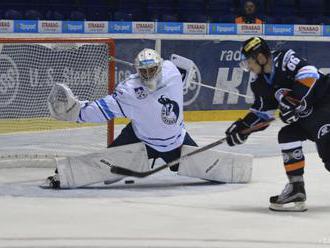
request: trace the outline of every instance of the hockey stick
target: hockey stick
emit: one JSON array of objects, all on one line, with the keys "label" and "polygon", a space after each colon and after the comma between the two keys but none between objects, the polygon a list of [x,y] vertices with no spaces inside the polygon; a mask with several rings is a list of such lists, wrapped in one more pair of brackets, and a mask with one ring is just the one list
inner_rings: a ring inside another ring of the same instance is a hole
[{"label": "hockey stick", "polygon": [[[245,98],[249,98],[251,99],[254,97],[246,95],[242,94],[227,90],[216,87],[210,86],[206,84],[196,82],[192,81],[191,80],[190,84],[193,84],[218,91],[226,92],[227,93],[240,96]],[[122,64],[132,67],[134,67],[134,64],[130,62],[119,59],[112,56],[110,56],[109,59],[109,61],[113,61]]]},{"label": "hockey stick", "polygon": [[[210,149],[223,143],[226,141],[226,137],[225,137],[198,149],[192,152],[186,154],[177,159],[176,159],[157,168],[153,170],[142,172],[132,170],[118,166],[112,165],[111,168],[111,172],[117,174],[127,176],[137,177],[142,178],[156,173],[162,170],[173,166],[194,155]],[[274,119],[270,119],[270,120],[260,123],[250,128],[245,129],[240,133],[245,134],[249,134],[260,129],[265,127],[269,125],[271,121],[275,120]]]},{"label": "hockey stick", "polygon": [[192,81],[188,83],[193,84],[201,86],[207,88],[212,89],[216,91],[226,92],[227,93],[239,96],[246,98],[248,98],[253,99],[254,97],[248,95],[242,94],[227,90],[221,88],[215,87],[201,83],[196,82]]}]

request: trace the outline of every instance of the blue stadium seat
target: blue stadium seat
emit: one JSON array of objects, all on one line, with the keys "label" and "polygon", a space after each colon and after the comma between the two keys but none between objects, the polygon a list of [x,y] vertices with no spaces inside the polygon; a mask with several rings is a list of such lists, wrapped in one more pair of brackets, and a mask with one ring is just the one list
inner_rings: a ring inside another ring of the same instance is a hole
[{"label": "blue stadium seat", "polygon": [[281,19],[274,16],[263,16],[262,20],[264,20],[265,24],[280,24],[282,23]]},{"label": "blue stadium seat", "polygon": [[113,20],[116,21],[133,21],[133,15],[130,13],[119,11],[115,11],[117,12],[114,12],[113,16]]},{"label": "blue stadium seat", "polygon": [[123,11],[128,11],[135,10],[133,11],[141,10],[146,7],[146,1],[144,0],[120,0],[118,4],[118,10]]},{"label": "blue stadium seat", "polygon": [[297,16],[282,16],[281,18],[282,24],[307,24],[307,20],[305,18]]},{"label": "blue stadium seat", "polygon": [[161,11],[155,10],[148,10],[148,13],[144,20],[147,21],[161,21],[162,17],[162,15]]},{"label": "blue stadium seat", "polygon": [[208,22],[208,18],[206,14],[206,5],[204,0],[189,0],[191,1],[183,0],[177,0],[177,13],[179,17],[179,20],[183,22]]},{"label": "blue stadium seat", "polygon": [[233,3],[236,3],[232,0],[209,0],[208,5],[207,7],[209,11],[214,12],[229,14],[230,13],[236,13],[236,15],[239,11],[240,10],[236,8],[238,7]]},{"label": "blue stadium seat", "polygon": [[57,11],[49,10],[48,10],[45,15],[46,20],[64,20],[68,19],[64,16],[64,14]]},{"label": "blue stadium seat", "polygon": [[[233,20],[235,17],[239,12],[237,6],[234,5],[235,1],[229,0],[209,0],[207,8],[207,12],[211,21],[216,22],[229,22],[230,18],[232,20],[231,16],[234,16]],[[221,16],[223,17],[221,21]],[[234,22],[235,21],[230,21],[230,22]]]},{"label": "blue stadium seat", "polygon": [[178,16],[174,14],[162,14],[160,20],[164,22],[177,22],[178,20]]},{"label": "blue stadium seat", "polygon": [[79,0],[80,7],[81,6],[87,6],[89,8],[91,7],[92,8],[96,6],[103,6],[105,7],[111,5],[112,2],[116,2],[114,1],[102,0],[92,0],[94,1],[88,0]]},{"label": "blue stadium seat", "polygon": [[220,23],[235,23],[235,19],[236,15],[232,13],[233,14],[226,14],[226,15],[224,14],[220,15],[216,13],[211,14],[213,15],[209,15],[209,18],[211,22]]},{"label": "blue stadium seat", "polygon": [[177,20],[176,9],[175,0],[159,0],[157,1],[149,0],[147,4],[147,11],[146,20],[153,21],[163,21],[163,15],[167,15],[169,17],[165,17],[165,19],[168,18],[172,19],[171,18],[175,17],[175,20]]},{"label": "blue stadium seat", "polygon": [[296,0],[270,0],[270,6],[269,10],[272,15],[282,16],[289,15],[295,15],[297,14],[299,10],[299,6],[296,4]]},{"label": "blue stadium seat", "polygon": [[317,17],[318,15],[322,15],[325,11],[325,5],[323,0],[300,0],[300,15],[303,16],[310,16]]},{"label": "blue stadium seat", "polygon": [[118,11],[114,12],[113,16],[113,20],[118,21],[144,21],[144,16],[142,11],[138,10],[131,10],[129,11],[124,11],[126,12],[120,11]]},{"label": "blue stadium seat", "polygon": [[108,6],[91,6],[87,8],[86,13],[86,19],[92,21],[107,21],[112,19],[112,15],[111,10]]},{"label": "blue stadium seat", "polygon": [[184,0],[177,0],[177,8],[183,10],[188,10],[186,11],[193,10],[204,10],[206,6],[204,0],[188,0],[190,1]]},{"label": "blue stadium seat", "polygon": [[180,18],[181,16],[181,20],[179,21],[186,22],[200,22],[204,23],[209,22],[209,17],[204,14],[197,13],[191,12],[187,12],[185,13],[181,13]]},{"label": "blue stadium seat", "polygon": [[75,10],[71,12],[70,15],[70,20],[75,21],[82,21],[86,20],[86,16],[84,12],[83,14],[83,12],[78,10]]},{"label": "blue stadium seat", "polygon": [[11,9],[7,10],[4,14],[4,19],[12,20],[16,20],[23,19],[23,16],[21,12],[17,10],[13,9]]},{"label": "blue stadium seat", "polygon": [[[70,6],[68,5],[72,6],[76,3],[75,2],[74,0],[52,0],[51,2],[53,7],[54,6],[59,6],[59,5],[63,6],[67,5],[65,6]],[[45,1],[40,1],[43,2]]]},{"label": "blue stadium seat", "polygon": [[175,2],[176,4],[175,0],[156,0],[158,1],[153,0],[149,0],[147,3],[147,6],[148,10],[151,9],[155,9],[159,10],[164,9],[171,9],[172,11],[175,10],[176,7]]},{"label": "blue stadium seat", "polygon": [[330,17],[326,16],[320,16],[313,18],[310,24],[321,25],[329,25],[330,23]]},{"label": "blue stadium seat", "polygon": [[235,17],[237,17],[233,14],[228,14],[230,15],[226,15],[220,16],[220,23],[235,23]]},{"label": "blue stadium seat", "polygon": [[31,10],[27,10],[25,13],[25,19],[30,20],[40,20],[44,19],[44,17],[41,12],[38,12],[40,11],[33,9],[29,9]]},{"label": "blue stadium seat", "polygon": [[120,0],[118,4],[118,10],[115,12],[113,16],[114,20],[118,20],[119,19],[125,22],[125,13],[129,15],[126,15],[126,17],[130,19],[128,21],[134,20],[135,21],[142,21],[147,18],[146,17],[146,4],[147,4],[146,0]]},{"label": "blue stadium seat", "polygon": [[164,0],[160,0],[158,5],[158,1],[149,1],[148,3],[147,10],[147,14],[145,15],[145,19],[151,21],[158,21],[162,20],[162,17],[165,13],[165,15],[176,16],[176,5],[173,3],[176,3],[172,0],[168,1]]}]

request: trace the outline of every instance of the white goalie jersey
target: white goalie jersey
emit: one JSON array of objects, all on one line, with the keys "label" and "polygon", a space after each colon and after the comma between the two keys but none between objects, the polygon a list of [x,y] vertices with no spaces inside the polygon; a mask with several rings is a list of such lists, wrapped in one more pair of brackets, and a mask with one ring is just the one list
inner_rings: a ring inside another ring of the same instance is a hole
[{"label": "white goalie jersey", "polygon": [[172,150],[182,145],[186,132],[183,120],[183,84],[181,74],[175,65],[170,61],[167,60],[163,62],[161,80],[158,85],[157,90],[150,92],[141,82],[137,74],[131,75],[128,80],[118,84],[113,94],[89,103],[81,103],[81,109],[79,115],[78,122],[105,122],[113,118],[124,117],[131,119],[134,132],[141,141],[158,151],[163,152]]}]

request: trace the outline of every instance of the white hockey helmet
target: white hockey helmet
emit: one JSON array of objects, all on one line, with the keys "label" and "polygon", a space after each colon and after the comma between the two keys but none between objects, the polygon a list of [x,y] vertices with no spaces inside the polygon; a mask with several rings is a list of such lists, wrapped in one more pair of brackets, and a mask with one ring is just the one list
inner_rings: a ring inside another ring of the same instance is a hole
[{"label": "white hockey helmet", "polygon": [[141,51],[138,54],[135,60],[135,66],[143,84],[151,91],[152,91],[156,90],[158,81],[161,79],[162,61],[163,61],[159,54],[155,50],[146,48]]}]

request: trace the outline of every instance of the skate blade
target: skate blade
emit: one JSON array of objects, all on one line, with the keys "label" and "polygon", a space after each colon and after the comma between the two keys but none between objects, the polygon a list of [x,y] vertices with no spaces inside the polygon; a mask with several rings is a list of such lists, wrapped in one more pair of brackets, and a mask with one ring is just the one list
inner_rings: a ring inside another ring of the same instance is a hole
[{"label": "skate blade", "polygon": [[305,206],[305,202],[293,202],[295,203],[279,204],[271,203],[271,206],[270,204],[269,209],[273,211],[286,212],[302,212],[307,211],[307,207]]},{"label": "skate blade", "polygon": [[53,187],[53,186],[50,181],[49,179],[46,179],[43,183],[39,185],[40,188],[45,189],[60,189],[58,188]]},{"label": "skate blade", "polygon": [[45,189],[53,189],[51,186],[46,184],[46,183],[39,185],[40,188]]}]

